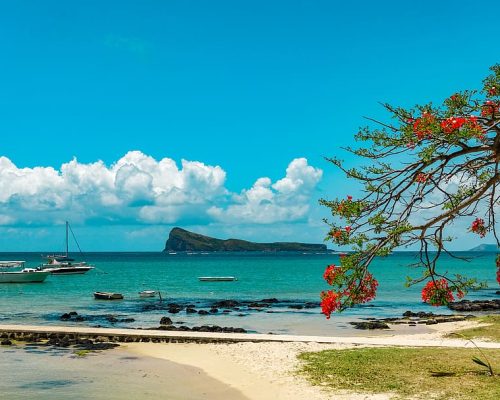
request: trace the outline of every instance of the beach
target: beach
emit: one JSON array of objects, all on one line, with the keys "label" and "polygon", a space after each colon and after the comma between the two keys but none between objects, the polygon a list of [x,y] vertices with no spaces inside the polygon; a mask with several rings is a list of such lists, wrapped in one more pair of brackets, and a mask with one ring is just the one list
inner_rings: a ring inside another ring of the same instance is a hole
[{"label": "beach", "polygon": [[[312,385],[298,373],[300,362],[296,355],[304,352],[372,346],[380,346],[372,343],[383,343],[387,346],[414,346],[419,343],[438,346],[472,347],[471,343],[463,340],[443,338],[447,333],[479,325],[476,321],[462,321],[432,325],[427,333],[414,333],[409,329],[398,329],[381,335],[368,333],[354,338],[338,337],[335,343],[318,343],[313,341],[208,343],[124,343],[115,349],[78,356],[69,349],[56,349],[44,350],[33,344],[27,346],[1,347],[0,371],[5,378],[0,385],[2,392],[7,400],[28,399],[36,391],[38,399],[63,399],[74,390],[78,390],[79,398],[106,399],[130,398],[153,399],[260,399],[309,399],[313,400],[334,399],[383,399],[390,398],[389,394],[371,395],[360,393],[332,393]],[[500,352],[500,344],[479,341],[475,344],[493,347]],[[218,334],[222,340],[225,334]]]}]

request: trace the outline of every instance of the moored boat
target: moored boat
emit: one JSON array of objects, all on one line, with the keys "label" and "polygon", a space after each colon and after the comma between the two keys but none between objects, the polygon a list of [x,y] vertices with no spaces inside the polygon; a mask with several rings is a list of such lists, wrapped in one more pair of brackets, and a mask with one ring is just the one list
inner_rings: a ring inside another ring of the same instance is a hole
[{"label": "moored boat", "polygon": [[236,281],[237,279],[236,277],[230,276],[208,276],[206,277],[199,277],[198,279],[201,281],[211,281],[209,282],[216,281]]},{"label": "moored boat", "polygon": [[152,290],[144,290],[140,292],[139,291],[139,296],[142,298],[155,297],[156,293],[156,291]]},{"label": "moored boat", "polygon": [[[50,273],[36,270],[32,268],[24,268],[19,271],[0,271],[0,283],[40,283],[44,281]],[[10,268],[23,267],[25,262],[23,261],[0,261],[0,268]]]},{"label": "moored boat", "polygon": [[119,293],[109,292],[94,292],[94,295],[95,299],[104,300],[119,300],[123,299],[123,295]]},{"label": "moored boat", "polygon": [[[72,262],[75,260],[69,257],[69,249],[68,245],[69,231],[71,231],[76,242],[76,238],[67,221],[66,222],[66,250],[65,254],[57,254],[46,256],[48,262],[37,267],[40,271],[44,271],[54,275],[66,275],[83,274],[95,268],[92,266],[83,261],[79,262]],[[77,241],[78,248],[80,248],[78,244]]]}]

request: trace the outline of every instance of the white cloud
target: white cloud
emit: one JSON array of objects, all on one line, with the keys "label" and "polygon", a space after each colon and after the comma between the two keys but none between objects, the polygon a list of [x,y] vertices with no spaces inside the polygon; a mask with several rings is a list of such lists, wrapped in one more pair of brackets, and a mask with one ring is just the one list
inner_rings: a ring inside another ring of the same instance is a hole
[{"label": "white cloud", "polygon": [[19,168],[6,157],[0,157],[0,225],[54,224],[69,219],[75,222],[96,221],[107,221],[119,224],[172,224],[187,221],[194,223],[215,221],[222,222],[257,223],[288,222],[303,219],[308,211],[312,192],[321,178],[322,171],[309,166],[305,158],[294,159],[287,168],[285,177],[273,183],[269,178],[259,178],[251,188],[242,190],[239,194],[230,193],[225,187],[226,172],[220,167],[207,165],[201,162],[182,160],[180,169],[174,160],[165,157],[159,161],[138,151],[131,151],[109,167],[101,161],[86,164],[74,159],[62,165],[59,170],[49,167]]},{"label": "white cloud", "polygon": [[312,192],[322,177],[322,170],[309,166],[306,158],[297,158],[292,161],[286,170],[286,176],[273,184],[269,178],[259,178],[250,189],[244,190],[238,195],[233,196],[233,203],[225,208],[214,206],[208,210],[209,214],[221,222],[242,223],[257,223],[264,224],[287,221],[297,221],[305,218],[309,210],[309,204]]}]

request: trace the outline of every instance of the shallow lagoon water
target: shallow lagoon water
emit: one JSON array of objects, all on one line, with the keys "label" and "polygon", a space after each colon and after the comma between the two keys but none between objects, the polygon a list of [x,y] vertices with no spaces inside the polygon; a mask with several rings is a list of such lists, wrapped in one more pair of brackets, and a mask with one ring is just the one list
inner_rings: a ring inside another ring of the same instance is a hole
[{"label": "shallow lagoon water", "polygon": [[[157,327],[160,318],[167,314],[177,323],[189,326],[209,324],[239,327],[258,332],[330,335],[345,335],[354,333],[348,322],[359,318],[400,316],[405,310],[448,312],[446,308],[434,308],[422,303],[420,299],[421,285],[405,289],[404,282],[407,275],[418,276],[419,271],[407,266],[416,262],[415,253],[401,252],[374,261],[371,270],[380,283],[377,299],[371,303],[357,307],[327,321],[320,313],[319,307],[301,310],[289,309],[287,303],[262,311],[221,313],[204,316],[182,312],[172,315],[163,310],[168,302],[194,303],[199,310],[220,299],[257,300],[273,297],[283,301],[306,302],[319,302],[319,291],[329,288],[321,277],[326,265],[338,262],[338,256],[333,254],[264,254],[260,253],[218,254],[108,253],[87,253],[84,258],[97,268],[84,275],[64,276],[50,276],[43,284],[0,284],[0,323],[39,324],[69,324],[127,327]],[[468,298],[491,298],[497,287],[495,280],[494,253],[459,253],[472,258],[469,262],[457,260],[445,255],[440,261],[440,268],[487,281],[490,288],[469,294]],[[42,260],[39,253],[0,253],[0,259],[25,259],[28,267],[36,267]],[[93,298],[93,291],[111,291],[123,293],[126,298],[121,301],[98,301]],[[138,292],[145,289],[160,290],[164,299],[163,306],[157,308],[158,298],[140,299]],[[60,314],[74,310],[90,319],[83,322],[61,322]],[[198,276],[230,276],[239,278],[234,282],[199,282]],[[134,318],[136,322],[111,324],[105,317],[110,314],[118,318]]]}]

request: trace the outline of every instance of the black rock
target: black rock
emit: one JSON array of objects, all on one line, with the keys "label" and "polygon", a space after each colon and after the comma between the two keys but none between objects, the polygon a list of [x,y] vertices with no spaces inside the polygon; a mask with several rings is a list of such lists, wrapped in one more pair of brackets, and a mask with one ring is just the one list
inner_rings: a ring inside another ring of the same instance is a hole
[{"label": "black rock", "polygon": [[193,308],[189,307],[187,308],[186,309],[186,313],[197,313],[197,310]]},{"label": "black rock", "polygon": [[135,319],[133,318],[122,318],[121,320],[120,318],[118,322],[124,323],[128,323],[135,322]]},{"label": "black rock", "polygon": [[213,313],[218,313],[219,310],[216,308],[211,308],[210,311],[210,313],[215,314]]},{"label": "black rock", "polygon": [[8,339],[5,339],[1,341],[0,344],[0,345],[7,346],[12,345],[12,341]]},{"label": "black rock", "polygon": [[233,308],[239,306],[240,304],[238,301],[234,300],[224,300],[216,302],[212,305],[212,307],[217,308]]},{"label": "black rock", "polygon": [[291,305],[287,307],[290,309],[297,309],[299,310],[304,308],[304,306],[302,305]]},{"label": "black rock", "polygon": [[414,317],[423,318],[427,318],[435,316],[435,314],[431,312],[427,313],[425,312],[421,312],[415,313],[411,311],[405,311],[407,312],[403,313],[403,317]]},{"label": "black rock", "polygon": [[75,311],[72,311],[68,313],[70,316],[75,316],[79,314]]},{"label": "black rock", "polygon": [[172,321],[170,318],[165,316],[160,319],[160,325],[172,325],[173,322]]},{"label": "black rock", "polygon": [[266,299],[262,299],[261,302],[265,303],[269,303],[273,304],[274,303],[278,303],[279,301],[278,299],[274,298],[268,298]]},{"label": "black rock", "polygon": [[65,321],[69,320],[71,319],[71,315],[69,313],[65,313],[60,316],[60,320]]},{"label": "black rock", "polygon": [[250,308],[260,308],[269,307],[269,304],[265,303],[262,303],[252,302],[248,304],[249,309]]},{"label": "black rock", "polygon": [[362,322],[350,322],[350,324],[354,326],[355,329],[369,330],[376,329],[390,329],[390,328],[386,323],[379,321],[364,321]]},{"label": "black rock", "polygon": [[451,310],[458,311],[483,311],[496,310],[500,310],[500,299],[495,299],[491,300],[476,300],[472,301],[468,300],[462,300],[458,302],[453,302],[447,305]]},{"label": "black rock", "polygon": [[105,318],[108,322],[113,323],[119,322],[118,321],[118,320],[115,316],[111,315],[107,315]]},{"label": "black rock", "polygon": [[77,322],[81,322],[87,320],[87,318],[83,316],[77,315],[74,320]]},{"label": "black rock", "polygon": [[204,310],[199,310],[198,313],[200,315],[208,315],[209,313],[208,311]]}]

